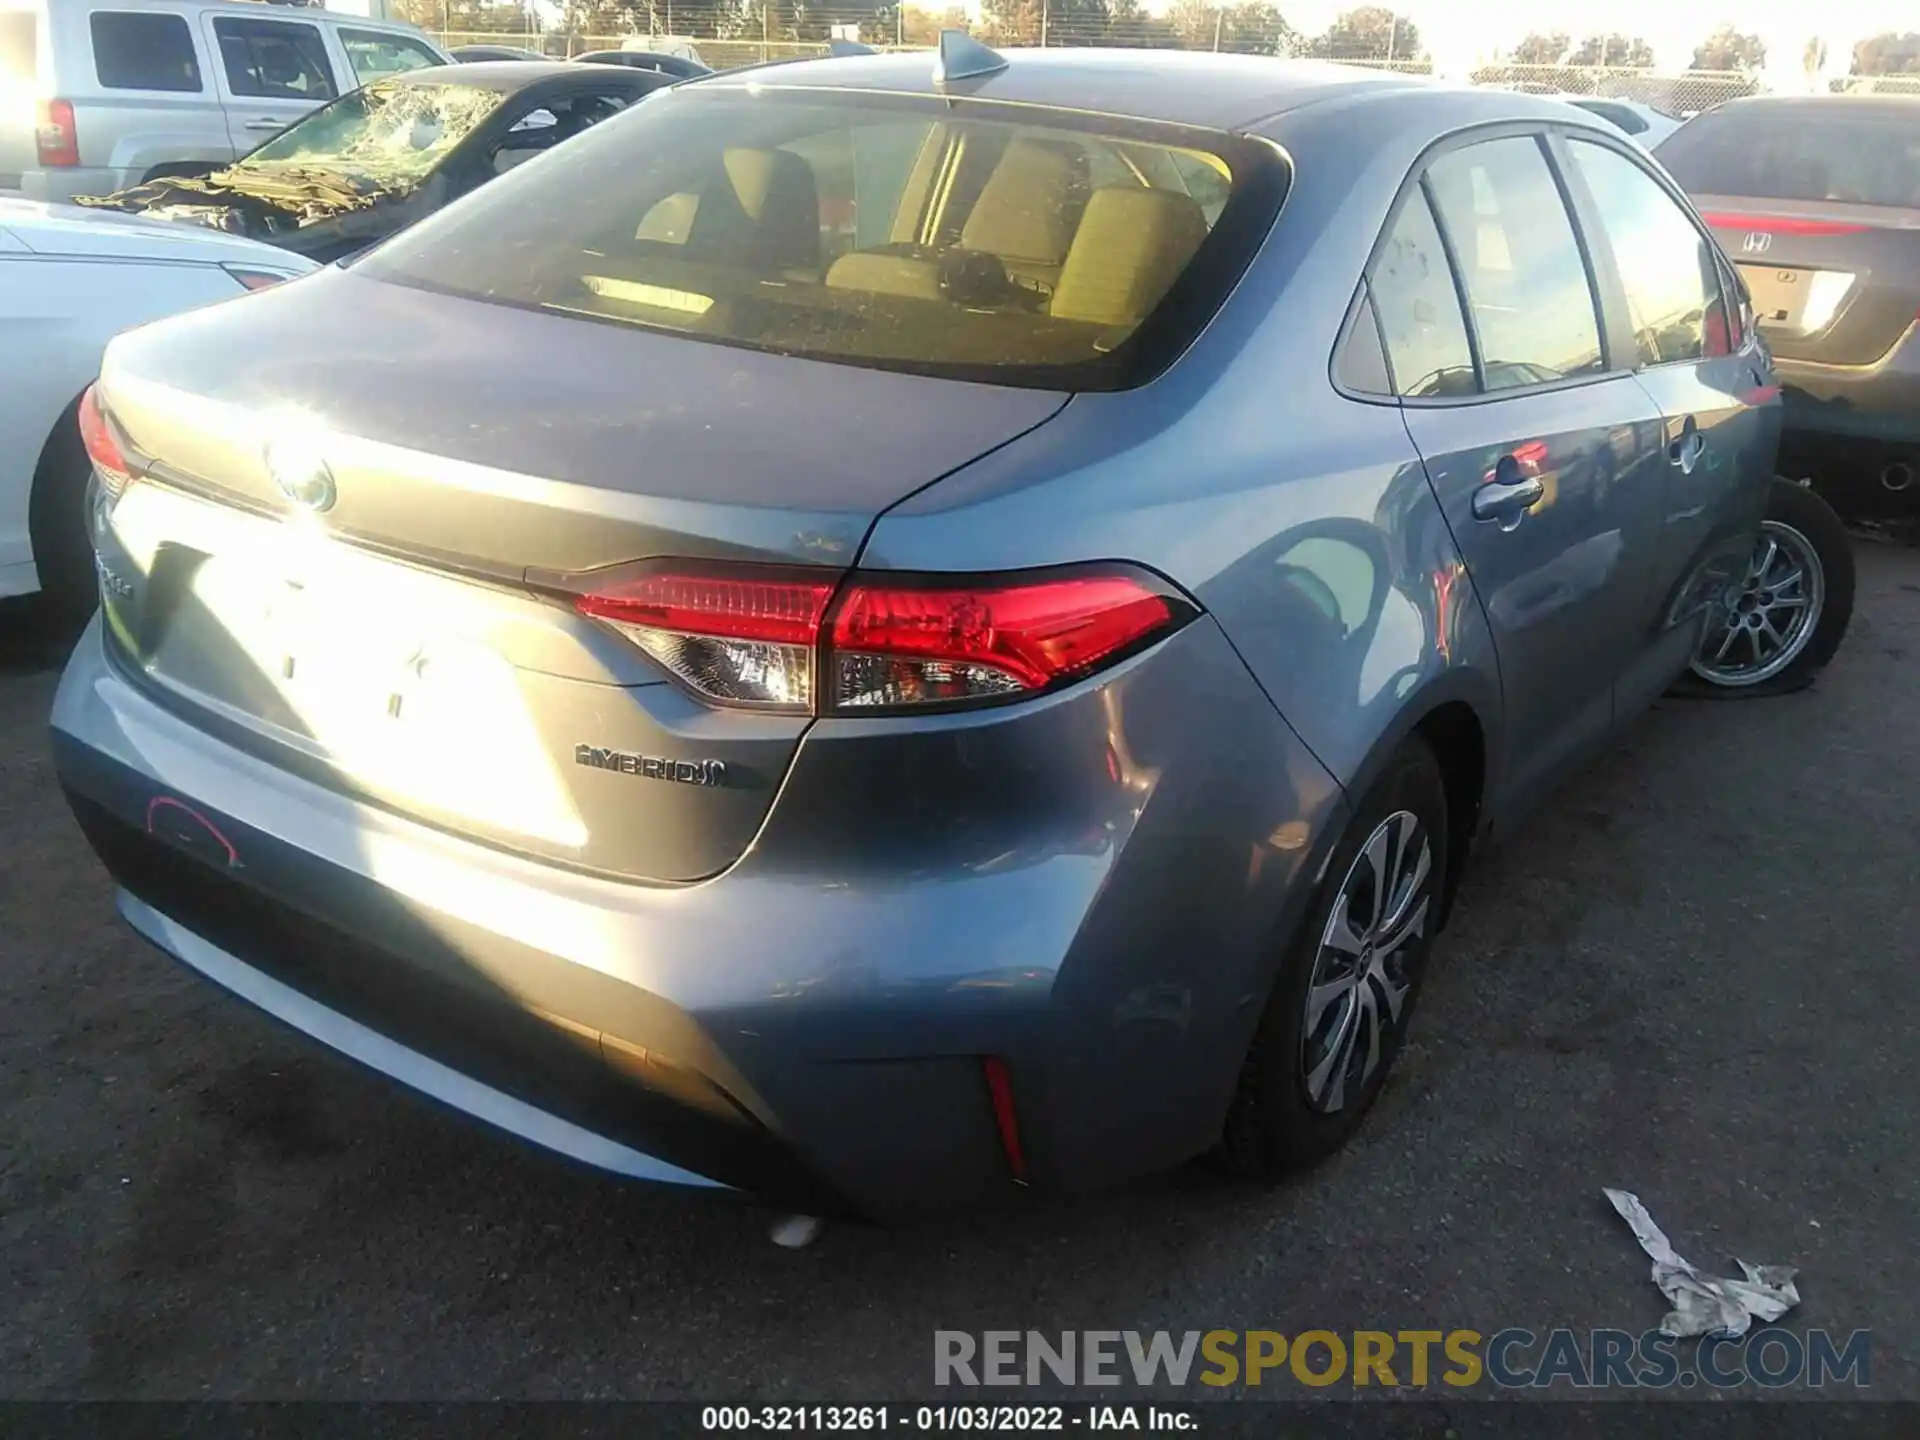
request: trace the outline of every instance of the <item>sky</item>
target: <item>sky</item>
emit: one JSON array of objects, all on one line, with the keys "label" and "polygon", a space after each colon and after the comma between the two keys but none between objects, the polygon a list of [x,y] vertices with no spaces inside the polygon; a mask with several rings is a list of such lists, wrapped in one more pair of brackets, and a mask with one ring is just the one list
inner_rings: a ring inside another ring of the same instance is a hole
[{"label": "sky", "polygon": [[[1364,3],[1386,3],[1417,24],[1425,47],[1443,74],[1464,73],[1533,32],[1567,32],[1574,41],[1602,31],[1648,40],[1660,71],[1685,70],[1697,45],[1723,24],[1764,37],[1776,89],[1802,78],[1801,58],[1808,40],[1818,35],[1827,42],[1830,74],[1845,74],[1854,42],[1883,31],[1920,30],[1920,4],[1915,0],[1602,0],[1530,0],[1527,5],[1498,6],[1482,0],[1274,0],[1294,29],[1309,36],[1324,31],[1338,13]],[[940,11],[954,0],[907,0],[926,9]],[[1148,11],[1165,11],[1174,0],[1144,0]],[[958,0],[977,15],[981,0]],[[558,14],[558,3],[533,2]]]},{"label": "sky", "polygon": [[[1680,0],[1532,0],[1524,7],[1465,3],[1461,0],[1402,0],[1394,8],[1415,22],[1437,63],[1469,65],[1513,44],[1529,32],[1566,32],[1575,38],[1602,30],[1647,39],[1654,48],[1657,69],[1685,69],[1697,44],[1723,23],[1763,35],[1772,60],[1789,58],[1796,71],[1807,40],[1820,33],[1843,71],[1854,41],[1885,30],[1920,30],[1920,6],[1909,0]],[[1282,13],[1303,33],[1317,33],[1354,0],[1279,0]]]}]

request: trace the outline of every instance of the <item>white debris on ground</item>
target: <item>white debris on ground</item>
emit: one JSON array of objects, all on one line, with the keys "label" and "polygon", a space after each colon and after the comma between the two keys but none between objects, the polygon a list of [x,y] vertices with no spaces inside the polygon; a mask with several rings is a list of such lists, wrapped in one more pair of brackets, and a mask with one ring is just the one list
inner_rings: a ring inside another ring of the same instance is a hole
[{"label": "white debris on ground", "polygon": [[824,1222],[818,1217],[802,1215],[793,1215],[784,1218],[775,1223],[770,1232],[771,1241],[784,1248],[799,1249],[807,1247],[817,1239],[824,1227]]},{"label": "white debris on ground", "polygon": [[1652,1260],[1652,1280],[1674,1307],[1661,1323],[1661,1332],[1677,1338],[1710,1335],[1738,1338],[1746,1333],[1755,1319],[1771,1323],[1799,1304],[1800,1298],[1794,1281],[1798,1271],[1792,1266],[1756,1266],[1737,1260],[1746,1280],[1707,1276],[1678,1255],[1636,1195],[1609,1187],[1602,1192],[1633,1231],[1641,1247]]}]

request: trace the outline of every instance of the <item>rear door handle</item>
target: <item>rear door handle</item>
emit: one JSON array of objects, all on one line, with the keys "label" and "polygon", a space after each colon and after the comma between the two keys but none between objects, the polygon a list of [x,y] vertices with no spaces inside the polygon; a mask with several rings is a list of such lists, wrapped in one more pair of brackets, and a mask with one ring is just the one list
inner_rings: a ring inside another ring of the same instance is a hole
[{"label": "rear door handle", "polygon": [[285,128],[287,122],[272,118],[263,118],[244,122],[243,128],[251,131],[278,130]]},{"label": "rear door handle", "polygon": [[1517,526],[1526,513],[1542,499],[1545,493],[1545,483],[1535,476],[1509,481],[1495,480],[1484,483],[1472,494],[1471,508],[1476,520],[1499,523],[1501,530],[1511,530]]},{"label": "rear door handle", "polygon": [[1696,429],[1689,429],[1682,437],[1671,443],[1668,450],[1670,463],[1679,468],[1683,474],[1691,474],[1704,453],[1705,447],[1704,436]]}]

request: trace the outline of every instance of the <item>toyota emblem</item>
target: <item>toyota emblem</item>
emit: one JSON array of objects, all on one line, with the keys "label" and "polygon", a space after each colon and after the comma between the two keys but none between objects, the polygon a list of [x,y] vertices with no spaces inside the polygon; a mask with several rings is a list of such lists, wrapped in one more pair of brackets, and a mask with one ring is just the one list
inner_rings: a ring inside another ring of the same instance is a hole
[{"label": "toyota emblem", "polygon": [[1773,237],[1769,232],[1755,231],[1747,234],[1744,238],[1742,246],[1743,253],[1752,254],[1762,254],[1769,250]]},{"label": "toyota emblem", "polygon": [[331,509],[337,498],[336,484],[330,469],[316,448],[304,440],[283,438],[268,442],[265,453],[266,469],[279,491],[292,503],[310,512],[318,513]]}]

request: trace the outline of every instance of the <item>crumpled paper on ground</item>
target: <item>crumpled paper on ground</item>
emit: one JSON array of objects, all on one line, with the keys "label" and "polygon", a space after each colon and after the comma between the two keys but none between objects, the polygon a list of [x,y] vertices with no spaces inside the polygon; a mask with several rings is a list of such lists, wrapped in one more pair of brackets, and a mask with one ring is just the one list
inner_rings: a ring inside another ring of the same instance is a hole
[{"label": "crumpled paper on ground", "polygon": [[1633,1231],[1641,1247],[1653,1261],[1651,1279],[1675,1307],[1661,1322],[1661,1332],[1677,1338],[1710,1335],[1737,1338],[1746,1334],[1755,1318],[1767,1323],[1776,1320],[1800,1303],[1793,1266],[1756,1266],[1737,1260],[1746,1277],[1745,1281],[1705,1275],[1678,1255],[1639,1199],[1630,1192],[1607,1188],[1602,1191]]}]

